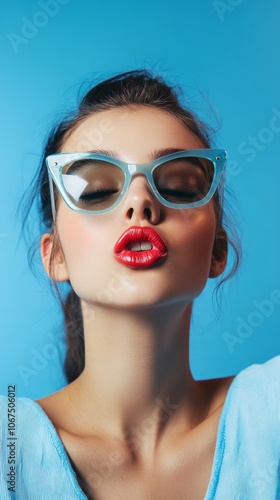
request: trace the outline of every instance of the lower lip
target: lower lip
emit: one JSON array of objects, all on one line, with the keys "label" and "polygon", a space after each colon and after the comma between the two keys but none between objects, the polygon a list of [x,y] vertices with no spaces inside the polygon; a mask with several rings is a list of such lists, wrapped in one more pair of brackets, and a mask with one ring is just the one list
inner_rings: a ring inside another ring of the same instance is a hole
[{"label": "lower lip", "polygon": [[126,266],[134,268],[148,268],[153,266],[158,263],[163,261],[166,257],[168,253],[164,253],[159,250],[155,248],[154,249],[148,250],[138,251],[140,252],[129,250],[124,250],[117,254],[115,254],[115,259],[120,263]]}]

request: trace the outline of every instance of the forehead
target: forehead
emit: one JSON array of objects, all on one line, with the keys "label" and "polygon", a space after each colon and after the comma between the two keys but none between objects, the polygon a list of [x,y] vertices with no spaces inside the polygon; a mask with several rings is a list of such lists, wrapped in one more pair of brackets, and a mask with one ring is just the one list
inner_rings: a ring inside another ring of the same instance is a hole
[{"label": "forehead", "polygon": [[204,146],[200,139],[192,132],[185,127],[176,117],[165,111],[160,109],[148,106],[136,106],[132,108],[125,107],[97,112],[85,118],[72,132],[64,143],[61,152],[88,151],[102,149],[115,152],[125,161],[130,161],[145,162],[153,150],[167,148],[186,149],[200,148]]}]

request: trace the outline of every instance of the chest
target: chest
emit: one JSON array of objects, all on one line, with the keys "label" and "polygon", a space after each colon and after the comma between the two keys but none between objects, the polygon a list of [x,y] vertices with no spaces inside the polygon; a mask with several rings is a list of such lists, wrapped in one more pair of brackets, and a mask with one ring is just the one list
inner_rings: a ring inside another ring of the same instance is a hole
[{"label": "chest", "polygon": [[199,443],[188,443],[180,447],[172,450],[151,466],[144,464],[140,465],[137,461],[133,462],[122,449],[95,445],[79,447],[71,445],[71,460],[72,466],[77,475],[80,486],[90,500],[109,500],[113,499],[132,500],[203,500],[209,484],[212,470],[215,447],[215,439],[210,439],[202,435]]},{"label": "chest", "polygon": [[86,490],[85,485],[81,485],[90,500],[107,500],[111,499],[134,500],[189,500],[203,500],[207,490],[211,473],[211,467],[203,466],[195,466],[194,463],[192,467],[186,467],[168,474],[160,473],[151,474],[150,477],[142,476],[134,472],[125,471],[114,476],[114,478],[108,478],[95,470],[87,476]]}]

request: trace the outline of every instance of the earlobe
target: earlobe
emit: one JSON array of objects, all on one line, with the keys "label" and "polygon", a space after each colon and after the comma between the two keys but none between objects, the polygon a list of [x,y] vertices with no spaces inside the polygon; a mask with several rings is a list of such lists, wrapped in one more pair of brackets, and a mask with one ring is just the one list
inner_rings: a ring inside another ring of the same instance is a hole
[{"label": "earlobe", "polygon": [[213,250],[209,275],[210,278],[216,278],[222,274],[225,269],[227,263],[228,249],[228,239],[226,231],[220,227],[217,235],[215,241],[214,245]]},{"label": "earlobe", "polygon": [[51,279],[58,282],[61,282],[69,280],[67,266],[62,251],[59,246],[55,241],[55,235],[50,233],[46,233],[42,236],[40,245],[41,255],[43,265],[46,272]]},{"label": "earlobe", "polygon": [[216,278],[222,274],[225,269],[227,262],[227,251],[222,251],[223,255],[219,255],[219,260],[216,258],[214,254],[212,256],[210,269],[209,274],[209,278]]}]

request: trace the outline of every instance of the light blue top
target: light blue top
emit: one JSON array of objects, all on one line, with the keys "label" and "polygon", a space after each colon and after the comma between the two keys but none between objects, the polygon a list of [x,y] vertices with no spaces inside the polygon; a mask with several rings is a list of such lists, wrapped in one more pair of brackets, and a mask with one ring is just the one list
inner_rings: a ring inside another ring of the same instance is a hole
[{"label": "light blue top", "polygon": [[[213,465],[210,482],[204,500],[280,500],[280,355],[263,364],[255,364],[240,372],[233,380],[229,389],[220,418]],[[0,396],[1,433],[0,464],[0,499],[37,500],[49,500],[58,499],[62,500],[87,499],[80,488],[64,447],[52,423],[38,404],[27,398],[16,398],[16,496],[7,490],[8,452],[7,443],[13,440],[8,440],[7,405],[7,397]]]}]

